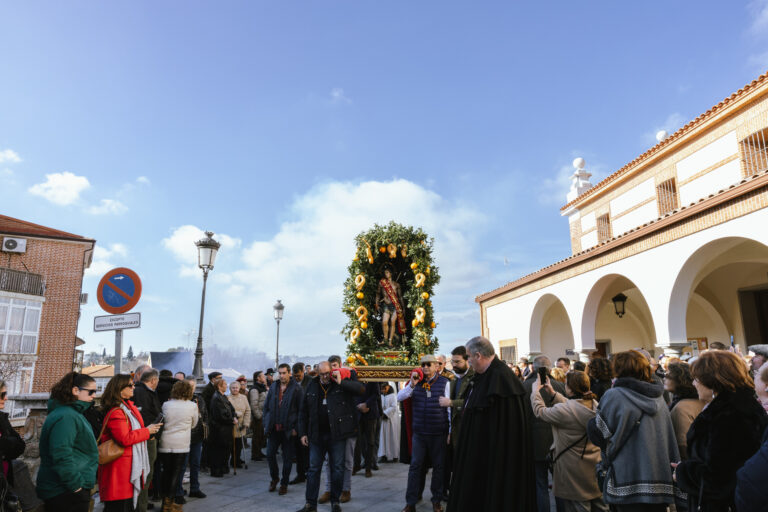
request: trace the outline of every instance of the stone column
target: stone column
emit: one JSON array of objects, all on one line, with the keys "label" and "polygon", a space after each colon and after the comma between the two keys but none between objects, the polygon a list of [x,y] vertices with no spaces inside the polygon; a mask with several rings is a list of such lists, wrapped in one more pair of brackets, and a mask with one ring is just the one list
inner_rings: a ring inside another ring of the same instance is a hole
[{"label": "stone column", "polygon": [[581,362],[588,363],[591,359],[592,354],[598,350],[595,348],[583,348],[579,353],[579,359]]},{"label": "stone column", "polygon": [[665,346],[661,346],[657,345],[657,348],[662,350],[664,354],[671,357],[675,357],[679,358],[683,353],[683,349],[689,346],[688,344],[675,343]]}]

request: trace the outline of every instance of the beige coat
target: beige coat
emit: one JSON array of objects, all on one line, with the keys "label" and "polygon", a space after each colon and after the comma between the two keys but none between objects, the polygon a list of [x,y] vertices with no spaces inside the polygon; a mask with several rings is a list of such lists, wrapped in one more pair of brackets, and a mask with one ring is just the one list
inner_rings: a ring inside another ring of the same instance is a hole
[{"label": "beige coat", "polygon": [[687,460],[687,434],[690,427],[694,420],[702,410],[704,406],[704,402],[697,398],[681,399],[670,412],[672,422],[681,458],[681,460]]},{"label": "beige coat", "polygon": [[233,395],[229,394],[228,398],[235,410],[238,423],[236,431],[236,437],[239,438],[244,436],[247,428],[250,426],[251,418],[251,412],[248,400],[246,396],[241,394]]},{"label": "beige coat", "polygon": [[250,390],[248,394],[250,406],[252,413],[253,418],[257,420],[261,420],[263,416],[263,409],[268,390],[269,389],[265,389],[262,393],[258,388],[255,387]]},{"label": "beige coat", "polygon": [[[577,501],[585,501],[601,497],[602,494],[596,483],[595,468],[600,459],[600,450],[585,437],[569,450],[561,455],[554,465],[553,480],[553,494],[558,498]],[[531,396],[532,407],[535,416],[551,425],[554,439],[554,457],[585,435],[589,420],[595,417],[598,403],[593,400],[588,408],[582,400],[569,400],[559,393],[555,393],[554,406],[547,408],[540,394],[535,389]]]}]

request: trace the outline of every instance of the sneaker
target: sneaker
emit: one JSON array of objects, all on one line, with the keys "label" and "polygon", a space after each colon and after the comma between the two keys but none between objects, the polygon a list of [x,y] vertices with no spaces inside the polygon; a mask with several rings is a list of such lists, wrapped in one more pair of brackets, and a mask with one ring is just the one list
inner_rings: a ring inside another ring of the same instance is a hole
[{"label": "sneaker", "polygon": [[189,497],[194,498],[205,498],[207,495],[201,491],[199,490],[195,491],[192,491],[189,493]]},{"label": "sneaker", "polygon": [[319,497],[318,502],[320,504],[324,504],[329,502],[330,500],[330,492],[325,492]]},{"label": "sneaker", "polygon": [[351,491],[342,491],[340,498],[340,502],[343,503],[349,502],[351,499]]}]

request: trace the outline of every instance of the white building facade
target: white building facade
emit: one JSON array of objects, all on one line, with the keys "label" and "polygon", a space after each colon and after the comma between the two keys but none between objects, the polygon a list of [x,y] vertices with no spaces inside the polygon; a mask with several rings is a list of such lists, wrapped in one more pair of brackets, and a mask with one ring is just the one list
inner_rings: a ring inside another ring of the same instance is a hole
[{"label": "white building facade", "polygon": [[[477,297],[481,312],[482,331],[508,360],[543,353],[553,358],[564,356],[586,360],[596,351],[605,356],[639,346],[658,356],[663,353],[677,355],[694,345],[702,348],[715,341],[740,346],[745,352],[747,344],[768,343],[768,73],[738,91],[593,187],[581,159],[574,160],[574,182],[561,213],[568,219],[573,256]],[[625,313],[619,317],[614,300],[623,301]]]}]

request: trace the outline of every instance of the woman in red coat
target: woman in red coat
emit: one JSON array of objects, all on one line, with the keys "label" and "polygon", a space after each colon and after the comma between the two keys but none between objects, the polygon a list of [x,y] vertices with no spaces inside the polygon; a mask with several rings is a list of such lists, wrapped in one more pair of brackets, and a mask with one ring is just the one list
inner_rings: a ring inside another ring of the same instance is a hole
[{"label": "woman in red coat", "polygon": [[100,499],[104,504],[104,512],[132,512],[135,508],[137,498],[146,477],[149,473],[149,463],[146,442],[152,434],[158,432],[162,424],[152,424],[145,428],[140,413],[130,400],[133,396],[134,385],[130,375],[120,374],[115,376],[108,382],[102,397],[102,406],[105,416],[103,432],[99,441],[101,443],[111,439],[124,448],[123,454],[112,462],[99,467],[98,479]]}]

